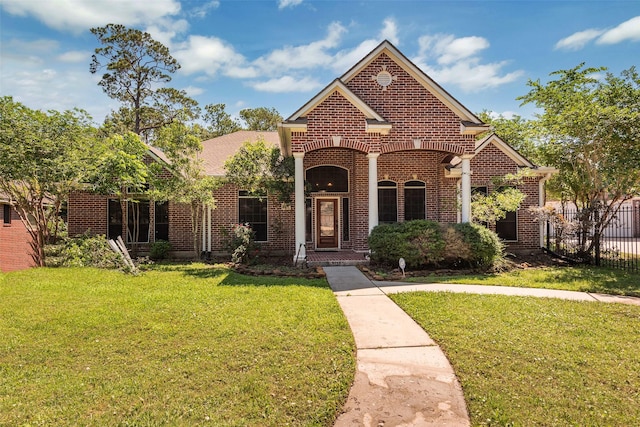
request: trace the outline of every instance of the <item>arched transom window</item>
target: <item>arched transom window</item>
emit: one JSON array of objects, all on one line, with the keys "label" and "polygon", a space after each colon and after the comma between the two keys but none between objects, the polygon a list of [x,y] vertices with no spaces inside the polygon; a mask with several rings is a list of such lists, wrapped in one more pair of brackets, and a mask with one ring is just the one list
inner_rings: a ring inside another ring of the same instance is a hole
[{"label": "arched transom window", "polygon": [[306,172],[306,181],[309,186],[310,184],[310,191],[315,192],[338,192],[345,193],[349,192],[348,174],[348,170],[337,166],[316,166],[318,167],[309,168]]}]

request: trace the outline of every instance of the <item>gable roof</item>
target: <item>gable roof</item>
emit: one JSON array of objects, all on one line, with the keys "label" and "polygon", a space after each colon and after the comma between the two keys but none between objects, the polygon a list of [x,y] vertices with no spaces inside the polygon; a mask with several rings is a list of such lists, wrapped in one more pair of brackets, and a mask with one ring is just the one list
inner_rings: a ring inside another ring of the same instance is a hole
[{"label": "gable roof", "polygon": [[468,122],[477,125],[484,125],[484,123],[474,114],[464,106],[412,62],[391,43],[387,40],[384,40],[366,56],[340,77],[340,80],[347,83],[382,54],[384,53],[408,73],[417,81],[444,104],[459,117],[462,122]]},{"label": "gable roof", "polygon": [[492,144],[500,150],[511,159],[520,167],[536,168],[536,166],[531,162],[519,153],[512,147],[495,133],[491,133],[478,141],[476,141],[475,147],[475,154],[479,153],[486,147],[491,144]]},{"label": "gable roof", "polygon": [[247,141],[256,142],[261,136],[268,147],[279,147],[279,141],[278,132],[272,131],[247,131],[244,130],[203,141],[203,150],[200,157],[203,161],[203,166],[207,175],[220,177],[225,175],[224,164],[226,160],[236,154],[242,145]]}]

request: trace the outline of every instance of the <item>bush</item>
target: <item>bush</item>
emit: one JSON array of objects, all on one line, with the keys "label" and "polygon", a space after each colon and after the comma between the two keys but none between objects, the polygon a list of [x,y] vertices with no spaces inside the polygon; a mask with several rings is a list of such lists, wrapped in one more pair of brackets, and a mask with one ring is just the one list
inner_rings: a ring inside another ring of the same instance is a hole
[{"label": "bush", "polygon": [[251,254],[258,249],[258,245],[255,242],[255,233],[248,224],[237,224],[233,226],[230,235],[226,235],[226,240],[224,244],[225,248],[231,253],[231,261],[235,264],[247,264]]},{"label": "bush", "polygon": [[160,260],[165,259],[168,253],[171,249],[171,245],[170,242],[163,240],[156,240],[152,245],[151,243],[149,257],[152,260]]},{"label": "bush", "polygon": [[371,257],[373,262],[385,265],[396,266],[400,257],[404,258],[408,268],[416,268],[428,266],[469,266],[485,268],[490,267],[502,257],[503,251],[503,244],[495,233],[480,225],[466,223],[462,224],[444,225],[433,221],[415,220],[402,223],[386,224],[380,225],[374,228],[369,238],[369,246],[372,252]]}]

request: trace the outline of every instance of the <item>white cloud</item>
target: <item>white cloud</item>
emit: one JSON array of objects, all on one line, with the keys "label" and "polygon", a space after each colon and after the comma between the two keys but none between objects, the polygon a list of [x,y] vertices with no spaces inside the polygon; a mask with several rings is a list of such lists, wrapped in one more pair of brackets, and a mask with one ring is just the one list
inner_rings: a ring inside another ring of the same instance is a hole
[{"label": "white cloud", "polygon": [[[202,72],[210,76],[214,76],[219,72],[223,72],[231,77],[255,77],[255,75],[246,64],[246,59],[242,55],[235,51],[234,47],[228,44],[221,39],[214,37],[210,37],[191,35],[187,41],[177,46],[173,55],[182,66],[181,71],[186,74],[190,74]],[[228,72],[234,72],[239,73],[236,75],[229,75]]]},{"label": "white cloud", "polygon": [[558,41],[555,46],[555,49],[574,50],[579,50],[583,48],[589,42],[603,34],[605,30],[593,29],[589,29],[583,31],[577,32],[569,36]]},{"label": "white cloud", "polygon": [[187,94],[188,96],[192,97],[197,96],[205,92],[206,91],[202,88],[194,86],[188,86],[183,89]]},{"label": "white cloud", "polygon": [[595,40],[595,43],[600,45],[607,44],[616,44],[627,40],[632,41],[640,41],[640,15],[628,20],[609,30],[597,29],[589,29],[577,32],[569,36],[558,41],[555,46],[555,49],[573,50],[576,51],[582,49],[590,42]]},{"label": "white cloud", "polygon": [[278,7],[279,9],[283,9],[289,7],[294,7],[302,3],[304,1],[302,0],[279,0],[278,3]]},{"label": "white cloud", "polygon": [[89,63],[91,59],[92,52],[86,51],[67,51],[57,56],[57,59],[62,62],[76,63],[83,62]]},{"label": "white cloud", "polygon": [[307,77],[296,79],[290,76],[282,76],[284,77],[277,78],[262,82],[252,83],[251,86],[255,89],[259,91],[275,93],[292,92],[308,92],[319,88],[322,85],[314,79]]},{"label": "white cloud", "polygon": [[381,40],[387,40],[395,45],[399,44],[399,39],[397,33],[398,32],[397,25],[394,19],[388,18],[383,21],[383,28],[381,31],[379,36]]},{"label": "white cloud", "polygon": [[452,35],[438,34],[433,36],[427,35],[419,38],[420,56],[436,58],[439,64],[450,64],[467,58],[472,57],[482,50],[487,49],[490,45],[488,41],[484,38],[475,36],[456,38]]},{"label": "white cloud", "polygon": [[333,70],[339,73],[344,73],[376,47],[380,43],[378,40],[370,39],[362,42],[356,47],[352,49],[346,49],[338,52],[335,56],[332,65]]},{"label": "white cloud", "polygon": [[[456,85],[466,92],[474,92],[512,82],[519,78],[524,73],[520,70],[504,74],[502,70],[508,61],[504,61],[483,64],[479,55],[481,51],[488,48],[490,44],[485,38],[475,36],[458,38],[452,35],[438,34],[420,37],[419,42],[420,49],[417,57],[413,59],[414,63],[440,84],[447,85],[447,84]],[[435,61],[435,65],[430,64]]]},{"label": "white cloud", "polygon": [[155,0],[151,2],[146,2],[126,0],[107,0],[93,1],[81,0],[47,1],[2,0],[2,8],[8,13],[20,16],[32,16],[44,23],[48,26],[60,30],[67,30],[75,32],[83,31],[90,27],[104,25],[111,22],[116,22],[128,26],[149,24],[163,17],[176,15],[180,10],[180,3],[176,0]]},{"label": "white cloud", "polygon": [[597,40],[596,44],[615,44],[626,40],[635,41],[640,41],[640,16],[637,16],[624,22],[612,29],[607,31]]},{"label": "white cloud", "polygon": [[327,52],[330,49],[335,48],[339,45],[342,35],[348,30],[338,22],[334,22],[329,25],[325,38],[305,45],[293,46],[286,46],[281,49],[277,49],[264,56],[257,59],[254,64],[260,68],[266,73],[272,73],[276,71],[295,69],[303,69],[329,66],[333,60],[333,56]]},{"label": "white cloud", "polygon": [[200,18],[205,18],[208,13],[211,10],[217,9],[220,5],[220,1],[214,0],[193,8],[189,11],[189,15],[193,17]]},{"label": "white cloud", "polygon": [[189,23],[184,19],[173,20],[168,18],[160,18],[154,23],[147,26],[145,30],[147,32],[153,37],[153,39],[161,43],[171,49],[173,40],[177,35],[186,33],[189,28]]}]

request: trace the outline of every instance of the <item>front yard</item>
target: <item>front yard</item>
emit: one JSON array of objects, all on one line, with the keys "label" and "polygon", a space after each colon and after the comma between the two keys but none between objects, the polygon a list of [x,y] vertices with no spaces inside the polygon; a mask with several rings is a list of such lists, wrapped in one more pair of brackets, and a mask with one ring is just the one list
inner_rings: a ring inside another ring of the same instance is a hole
[{"label": "front yard", "polygon": [[544,298],[416,292],[392,295],[392,299],[417,321],[443,349],[461,382],[473,426],[636,426],[640,413],[640,307],[621,304],[568,301]]},{"label": "front yard", "polygon": [[0,425],[215,425],[236,426],[331,425],[348,393],[354,373],[354,343],[348,326],[333,295],[324,280],[243,277],[222,267],[190,265],[178,267],[157,267],[137,277],[96,269],[39,269],[0,275]]}]

